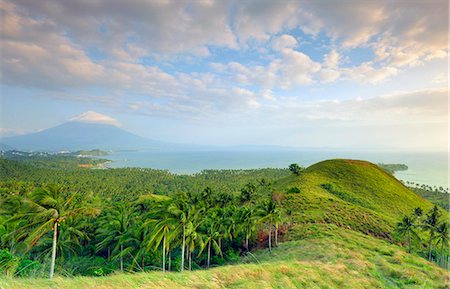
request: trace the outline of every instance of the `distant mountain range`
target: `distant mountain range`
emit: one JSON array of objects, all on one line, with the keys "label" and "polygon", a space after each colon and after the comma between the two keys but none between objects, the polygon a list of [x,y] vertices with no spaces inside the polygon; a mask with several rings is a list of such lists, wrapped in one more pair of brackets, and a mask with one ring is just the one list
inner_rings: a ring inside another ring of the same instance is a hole
[{"label": "distant mountain range", "polygon": [[[0,138],[0,151],[9,151],[13,150],[26,151],[47,151],[51,152],[64,151],[93,150],[91,149],[112,150],[159,150],[163,151],[174,150],[230,151],[270,151],[291,150],[296,148],[264,145],[212,146],[172,143],[155,140],[142,137],[129,132],[112,123],[93,122],[87,121],[82,118],[78,118],[55,127],[49,128],[39,132],[17,136]],[[87,116],[100,116],[106,118],[102,115],[92,113]]]},{"label": "distant mountain range", "polygon": [[50,128],[42,131],[30,134],[0,139],[0,150],[9,150],[13,149],[31,151],[56,151],[67,150],[96,149],[114,150],[129,149],[162,149],[179,148],[181,145],[163,142],[149,139],[133,134],[118,127],[110,124],[70,121],[55,127]]}]

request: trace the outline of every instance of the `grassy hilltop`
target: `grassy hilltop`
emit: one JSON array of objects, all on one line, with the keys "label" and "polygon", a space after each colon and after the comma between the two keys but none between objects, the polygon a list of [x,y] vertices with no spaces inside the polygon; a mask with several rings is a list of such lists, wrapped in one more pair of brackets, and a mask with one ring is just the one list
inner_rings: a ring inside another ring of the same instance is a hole
[{"label": "grassy hilltop", "polygon": [[279,181],[276,185],[277,191],[284,192],[284,206],[292,213],[291,220],[297,223],[330,223],[342,227],[378,237],[389,239],[389,234],[393,229],[394,225],[405,215],[409,214],[414,208],[420,207],[427,211],[432,207],[431,203],[412,192],[399,181],[379,167],[374,164],[364,161],[338,159],[324,161],[313,165],[304,170],[299,176],[290,176]]},{"label": "grassy hilltop", "polygon": [[258,249],[224,266],[190,272],[152,272],[128,274],[120,273],[104,277],[57,277],[53,279],[28,278],[0,279],[0,287],[9,288],[448,288],[448,272],[436,265],[416,255],[407,253],[405,248],[391,243],[395,240],[392,235],[396,224],[404,216],[410,214],[413,209],[419,207],[426,211],[432,208],[432,204],[411,191],[391,175],[372,163],[362,161],[337,159],[320,162],[305,169],[298,175],[289,175],[278,180],[274,185],[273,199],[279,200],[284,213],[285,225],[279,246],[274,248],[271,253],[266,249]]}]

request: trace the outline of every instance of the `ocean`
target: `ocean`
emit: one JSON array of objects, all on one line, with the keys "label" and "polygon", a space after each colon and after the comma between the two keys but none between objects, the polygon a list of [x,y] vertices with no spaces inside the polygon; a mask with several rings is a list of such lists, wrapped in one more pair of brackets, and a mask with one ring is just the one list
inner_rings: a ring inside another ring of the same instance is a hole
[{"label": "ocean", "polygon": [[398,179],[433,186],[448,188],[448,152],[432,153],[379,152],[316,150],[257,150],[253,151],[247,150],[228,150],[226,151],[121,151],[113,152],[106,157],[112,161],[107,166],[112,168],[131,167],[162,169],[179,174],[191,174],[199,172],[205,169],[244,169],[269,168],[287,168],[292,162],[306,167],[320,161],[336,158],[345,158],[365,160],[375,163],[400,163],[405,164],[409,167],[407,171],[398,171],[395,175]]}]

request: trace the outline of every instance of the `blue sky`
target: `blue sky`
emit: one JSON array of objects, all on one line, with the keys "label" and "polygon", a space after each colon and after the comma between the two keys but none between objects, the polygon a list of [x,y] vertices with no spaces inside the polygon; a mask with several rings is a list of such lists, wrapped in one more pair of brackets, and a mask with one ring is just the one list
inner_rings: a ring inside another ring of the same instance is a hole
[{"label": "blue sky", "polygon": [[57,125],[83,114],[83,121],[108,122],[145,137],[173,142],[222,145],[255,144],[371,149],[448,150],[448,0],[414,1],[277,1],[255,0],[238,1],[198,0],[111,1],[1,0],[1,94],[0,137],[34,132]]}]

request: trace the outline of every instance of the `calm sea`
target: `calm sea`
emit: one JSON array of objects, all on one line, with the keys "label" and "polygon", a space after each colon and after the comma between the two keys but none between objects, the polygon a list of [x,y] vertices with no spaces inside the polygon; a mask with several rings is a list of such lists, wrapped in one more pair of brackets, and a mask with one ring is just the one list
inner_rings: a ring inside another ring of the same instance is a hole
[{"label": "calm sea", "polygon": [[140,151],[114,152],[106,158],[113,161],[107,165],[112,168],[127,167],[137,167],[163,169],[180,174],[190,174],[198,172],[204,169],[237,169],[274,168],[285,168],[292,163],[297,163],[303,166],[307,166],[323,160],[335,158],[346,158],[366,160],[376,163],[400,163],[405,164],[410,168],[406,171],[397,172],[396,177],[402,180],[423,184],[448,188],[448,156],[447,152],[437,153],[359,152],[341,151],[318,151],[314,150],[306,151],[295,150],[263,151],[172,151],[168,152]]}]

